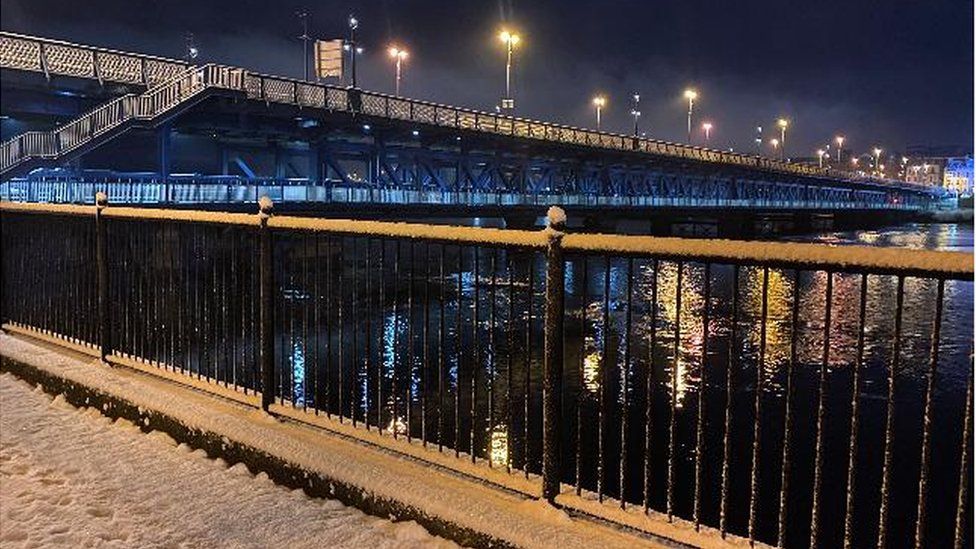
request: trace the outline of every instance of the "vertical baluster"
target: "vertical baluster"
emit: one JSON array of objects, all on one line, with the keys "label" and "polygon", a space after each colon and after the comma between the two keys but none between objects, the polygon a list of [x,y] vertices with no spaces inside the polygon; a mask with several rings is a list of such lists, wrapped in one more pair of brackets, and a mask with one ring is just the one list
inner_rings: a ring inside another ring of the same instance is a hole
[{"label": "vertical baluster", "polygon": [[954,544],[954,549],[963,549],[966,525],[966,508],[969,501],[969,484],[972,479],[969,472],[970,448],[972,432],[973,394],[973,371],[970,367],[968,377],[965,410],[963,416],[963,430],[961,444],[958,486],[957,506],[955,519]]},{"label": "vertical baluster", "polygon": [[331,418],[331,389],[333,346],[334,348],[333,335],[333,257],[334,239],[330,237],[326,237],[326,279],[325,283],[326,303],[326,341],[327,345],[325,357],[325,397],[323,403],[323,407],[327,417]]},{"label": "vertical baluster", "polygon": [[480,353],[481,349],[479,334],[479,310],[480,292],[479,288],[480,254],[480,247],[473,247],[473,269],[472,326],[472,335],[473,357],[470,379],[470,411],[469,416],[470,420],[469,445],[470,457],[473,464],[476,460],[476,436],[478,419],[477,406],[477,385],[478,373],[482,366]]},{"label": "vertical baluster", "polygon": [[[364,374],[364,394],[365,408],[363,412],[364,416],[364,424],[367,431],[370,429],[369,420],[369,379],[372,371],[371,364],[373,360],[373,330],[372,326],[373,310],[373,300],[371,288],[372,271],[372,240],[367,237],[366,242],[364,283],[366,306],[365,339]],[[382,321],[380,325],[382,328]]]},{"label": "vertical baluster", "polygon": [[378,431],[382,434],[384,428],[382,420],[382,415],[385,405],[383,397],[383,383],[385,380],[385,334],[386,312],[385,291],[386,283],[385,279],[386,247],[386,242],[380,239],[379,274],[379,288],[378,297],[379,301],[380,325],[378,328],[380,338],[378,348],[380,355],[377,361],[377,370],[376,374],[377,380],[376,392],[377,396],[376,404],[377,410],[377,421]]},{"label": "vertical baluster", "polygon": [[[790,357],[787,367],[786,378],[785,410],[783,444],[783,453],[781,471],[781,482],[779,498],[779,508],[777,528],[777,546],[781,548],[786,545],[786,528],[788,508],[789,481],[790,477],[792,453],[793,398],[794,388],[794,374],[797,363],[797,344],[798,338],[801,272],[797,269],[794,273],[794,279],[792,296]],[[862,316],[861,348],[863,352],[863,302],[864,296],[862,292]],[[867,281],[865,276],[862,280]]]},{"label": "vertical baluster", "polygon": [[650,505],[652,466],[652,450],[654,391],[655,348],[657,341],[657,312],[659,260],[654,258],[652,267],[653,271],[651,284],[649,340],[648,359],[645,390],[646,394],[645,417],[644,464],[644,485],[643,502],[644,514],[648,513]]},{"label": "vertical baluster", "polygon": [[438,337],[438,406],[437,431],[438,451],[443,452],[444,416],[445,374],[445,369],[447,364],[445,347],[446,331],[445,304],[447,292],[447,282],[445,270],[445,256],[446,245],[441,243],[439,257],[439,283],[438,300],[439,314]]},{"label": "vertical baluster", "polygon": [[408,247],[409,251],[408,270],[407,278],[408,282],[408,294],[405,318],[407,322],[407,378],[404,389],[404,394],[406,401],[406,433],[408,442],[412,441],[413,409],[413,388],[415,369],[413,322],[414,312],[413,308],[415,277],[415,241],[410,241]]},{"label": "vertical baluster", "polygon": [[514,337],[516,320],[515,315],[515,301],[516,295],[514,285],[514,260],[512,251],[506,251],[508,275],[508,299],[509,307],[507,319],[507,370],[506,374],[507,388],[506,402],[507,406],[507,444],[506,467],[507,472],[511,474],[512,456],[512,444],[514,437],[514,377],[513,373],[514,363]]},{"label": "vertical baluster", "polygon": [[900,363],[902,318],[904,295],[904,276],[899,276],[897,286],[895,326],[895,337],[893,346],[892,361],[889,370],[884,449],[884,458],[882,471],[881,498],[879,517],[878,548],[885,548],[887,541],[887,526],[889,506],[891,464],[893,457],[893,452],[895,391],[897,371]]},{"label": "vertical baluster", "polygon": [[732,315],[730,327],[728,361],[726,376],[726,400],[724,424],[723,445],[722,480],[720,512],[720,534],[724,538],[727,531],[727,520],[730,473],[730,450],[732,419],[733,401],[735,386],[735,380],[734,375],[737,362],[738,345],[736,339],[739,303],[739,275],[740,267],[736,264],[733,268],[733,288]]},{"label": "vertical baluster", "polygon": [[534,299],[534,256],[530,254],[527,261],[528,270],[527,277],[526,337],[525,346],[523,402],[524,407],[523,414],[524,419],[523,428],[523,472],[527,479],[529,474],[529,438],[531,418],[530,413],[531,402],[530,394],[532,356],[532,314]]},{"label": "vertical baluster", "polygon": [[309,316],[309,295],[310,291],[309,278],[309,233],[305,232],[302,236],[302,293],[303,297],[302,306],[302,344],[301,344],[303,364],[302,395],[302,407],[303,411],[307,411],[308,406],[309,384],[309,373],[310,367],[314,367],[309,360],[308,344]]},{"label": "vertical baluster", "polygon": [[695,469],[695,488],[693,508],[693,520],[696,531],[700,528],[702,476],[702,460],[704,440],[705,403],[707,392],[708,344],[709,338],[710,320],[711,264],[706,262],[704,270],[703,293],[703,320],[702,353],[699,396],[698,400],[696,430]]},{"label": "vertical baluster", "polygon": [[599,501],[602,502],[605,489],[605,433],[607,429],[606,404],[606,371],[609,366],[608,351],[610,332],[610,319],[609,315],[610,299],[610,285],[611,259],[608,255],[605,259],[605,266],[603,280],[602,340],[601,345],[601,356],[598,374],[598,463],[597,493]]},{"label": "vertical baluster", "polygon": [[816,423],[816,433],[812,508],[811,515],[811,530],[810,547],[816,547],[819,539],[819,524],[820,502],[822,487],[823,450],[823,429],[824,411],[826,400],[827,378],[829,362],[831,313],[832,309],[832,283],[833,273],[829,271],[825,274],[827,278],[825,304],[822,361],[819,375]]},{"label": "vertical baluster", "polygon": [[753,445],[752,451],[751,468],[748,536],[751,544],[755,539],[755,526],[758,502],[759,482],[759,461],[761,449],[761,425],[763,381],[765,362],[766,340],[768,313],[768,294],[769,268],[764,266],[762,284],[761,313],[760,336],[760,350],[756,370],[756,383],[755,387]]},{"label": "vertical baluster", "polygon": [[928,480],[931,452],[931,426],[932,402],[938,366],[945,280],[939,279],[937,284],[937,290],[930,356],[930,363],[928,371],[923,420],[923,429],[922,452],[920,460],[920,475],[918,489],[918,500],[915,539],[915,547],[920,548],[925,546],[926,508],[928,489]]},{"label": "vertical baluster", "polygon": [[358,320],[361,312],[358,295],[359,285],[357,279],[358,269],[359,247],[357,238],[353,238],[350,247],[351,270],[350,275],[350,310],[351,333],[350,374],[349,416],[354,427],[359,424],[356,415],[356,409],[358,401],[359,373],[359,324]]},{"label": "vertical baluster", "polygon": [[312,379],[313,411],[317,416],[322,406],[321,399],[321,385],[319,368],[320,356],[320,334],[321,328],[320,301],[321,257],[320,236],[316,233],[312,233],[312,250],[314,259],[312,265],[312,276],[313,280],[312,287],[312,337],[313,341],[311,359]]},{"label": "vertical baluster", "polygon": [[421,435],[423,448],[427,448],[428,438],[428,431],[427,422],[428,418],[429,362],[430,300],[431,255],[430,250],[430,242],[427,241],[424,248],[424,263],[425,267],[423,301],[422,353],[422,369],[420,393],[421,399]]},{"label": "vertical baluster", "polygon": [[669,423],[668,465],[667,484],[667,501],[666,505],[668,522],[673,521],[673,506],[675,466],[674,461],[676,432],[675,428],[677,411],[678,370],[680,359],[680,331],[681,309],[681,294],[683,263],[677,262],[676,268],[675,315],[674,327],[673,360],[671,374],[671,391]]},{"label": "vertical baluster", "polygon": [[397,239],[394,243],[393,302],[393,329],[392,352],[391,379],[392,415],[391,428],[394,440],[398,438],[398,423],[399,419],[398,400],[398,387],[397,383],[398,379],[397,370],[399,351],[398,346],[399,322],[399,293],[397,289],[400,281],[400,268],[401,242]]},{"label": "vertical baluster", "polygon": [[454,441],[455,458],[459,457],[460,453],[460,439],[461,435],[460,418],[461,369],[462,355],[462,303],[463,289],[462,285],[463,271],[463,256],[464,248],[459,246],[458,248],[456,298],[455,329],[455,380],[454,403]]},{"label": "vertical baluster", "polygon": [[628,390],[629,386],[629,372],[631,367],[632,343],[633,305],[632,296],[633,292],[632,283],[634,262],[633,258],[628,258],[626,282],[626,324],[623,337],[625,348],[625,352],[623,364],[623,373],[621,379],[621,414],[620,437],[621,443],[619,461],[619,493],[620,505],[622,509],[626,509],[626,485],[627,439],[629,412]]},{"label": "vertical baluster", "polygon": [[575,449],[575,487],[577,496],[581,496],[582,488],[582,408],[586,397],[585,376],[586,336],[586,327],[588,304],[588,256],[582,256],[582,274],[580,306],[580,342],[578,366],[576,410]]},{"label": "vertical baluster", "polygon": [[346,296],[344,285],[346,256],[345,251],[345,238],[338,237],[339,253],[337,260],[337,318],[337,382],[336,391],[338,408],[337,409],[337,416],[341,424],[344,419],[344,393],[345,389],[344,376],[345,355],[344,342],[345,327],[344,308],[344,303]]},{"label": "vertical baluster", "polygon": [[491,251],[490,270],[490,294],[488,334],[488,371],[486,388],[487,392],[487,421],[488,425],[487,454],[489,468],[493,467],[493,459],[492,446],[495,427],[494,420],[494,400],[495,366],[496,349],[495,344],[496,300],[496,281],[495,283],[498,250],[494,247]]}]

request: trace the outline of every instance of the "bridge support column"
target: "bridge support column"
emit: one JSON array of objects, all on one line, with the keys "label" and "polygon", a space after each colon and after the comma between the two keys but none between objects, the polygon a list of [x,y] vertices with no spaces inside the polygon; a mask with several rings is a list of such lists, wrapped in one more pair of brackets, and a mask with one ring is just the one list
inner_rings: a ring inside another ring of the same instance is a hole
[{"label": "bridge support column", "polygon": [[157,131],[157,149],[158,167],[162,180],[163,191],[162,202],[168,202],[170,198],[169,187],[169,176],[171,172],[171,137],[172,129],[170,124],[163,124]]}]

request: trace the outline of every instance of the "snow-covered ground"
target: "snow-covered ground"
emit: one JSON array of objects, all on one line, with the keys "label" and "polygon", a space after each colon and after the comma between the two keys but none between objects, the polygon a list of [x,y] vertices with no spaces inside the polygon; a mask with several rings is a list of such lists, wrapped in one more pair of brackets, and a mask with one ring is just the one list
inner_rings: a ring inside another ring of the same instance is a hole
[{"label": "snow-covered ground", "polygon": [[5,547],[371,547],[454,547],[454,543],[432,536],[413,521],[397,523],[370,516],[333,500],[315,499],[272,483],[263,473],[254,477],[241,463],[230,468],[221,460],[211,460],[201,451],[177,444],[167,435],[157,432],[146,435],[128,421],[111,421],[94,409],[79,410],[6,373],[0,375],[0,543]]}]

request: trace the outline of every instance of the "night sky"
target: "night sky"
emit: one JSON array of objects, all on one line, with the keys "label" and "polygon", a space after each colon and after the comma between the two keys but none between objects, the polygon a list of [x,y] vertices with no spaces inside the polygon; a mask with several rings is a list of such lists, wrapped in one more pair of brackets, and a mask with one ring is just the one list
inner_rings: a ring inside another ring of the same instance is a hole
[{"label": "night sky", "polygon": [[791,155],[808,156],[838,133],[846,135],[850,146],[862,152],[877,144],[892,152],[908,145],[953,146],[973,150],[973,3],[965,0],[749,1],[611,1],[535,0],[531,2],[417,1],[317,2],[81,0],[2,0],[2,29],[181,58],[184,32],[194,32],[203,60],[230,63],[274,74],[301,75],[300,25],[294,11],[305,7],[310,13],[310,35],[329,38],[344,35],[346,15],[354,11],[360,21],[359,35],[366,50],[359,69],[361,87],[392,92],[393,70],[385,48],[393,41],[410,50],[402,86],[403,95],[484,109],[494,109],[504,87],[504,48],[496,36],[502,25],[518,31],[523,39],[516,56],[516,95],[520,115],[592,127],[591,97],[598,91],[608,96],[603,128],[630,133],[630,95],[637,90],[642,95],[642,127],[654,138],[685,141],[684,89],[692,85],[701,93],[695,117],[714,122],[712,146],[753,152],[756,125],[763,125],[769,139],[776,117],[787,116],[793,124],[787,137]]}]

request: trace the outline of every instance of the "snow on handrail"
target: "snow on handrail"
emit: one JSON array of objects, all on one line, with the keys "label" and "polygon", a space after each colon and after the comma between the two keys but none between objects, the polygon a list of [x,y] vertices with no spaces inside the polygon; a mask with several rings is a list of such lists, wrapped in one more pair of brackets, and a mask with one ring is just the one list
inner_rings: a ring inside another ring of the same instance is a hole
[{"label": "snow on handrail", "polygon": [[895,248],[884,248],[854,245],[850,246],[834,246],[825,244],[749,241],[599,234],[566,234],[561,242],[566,252],[611,253],[643,255],[702,262],[741,264],[779,265],[814,270],[860,271],[911,275],[916,274],[957,279],[972,279],[974,272],[974,257],[972,253]]},{"label": "snow on handrail", "polygon": [[412,223],[373,221],[275,216],[268,221],[269,228],[304,230],[340,234],[374,236],[379,237],[406,238],[418,240],[433,240],[445,242],[540,249],[545,247],[548,239],[543,231],[535,231]]},{"label": "snow on handrail", "polygon": [[0,201],[0,211],[59,215],[95,215],[96,209],[94,205],[57,204],[35,203],[29,203]]},{"label": "snow on handrail", "polygon": [[[972,280],[974,275],[974,257],[972,253],[861,246],[835,246],[813,243],[792,243],[622,235],[570,233],[561,238],[565,252],[635,255],[699,262],[779,266],[809,270],[826,270],[926,276],[939,278]],[[447,242],[451,243],[536,249],[544,249],[550,239],[544,230],[519,230],[397,222],[281,216],[273,216],[267,221],[270,229],[311,231],[345,235]],[[101,212],[106,218],[202,223],[258,227],[261,221],[257,214],[110,206]],[[95,206],[0,202],[0,211],[62,215],[95,215]]]}]

